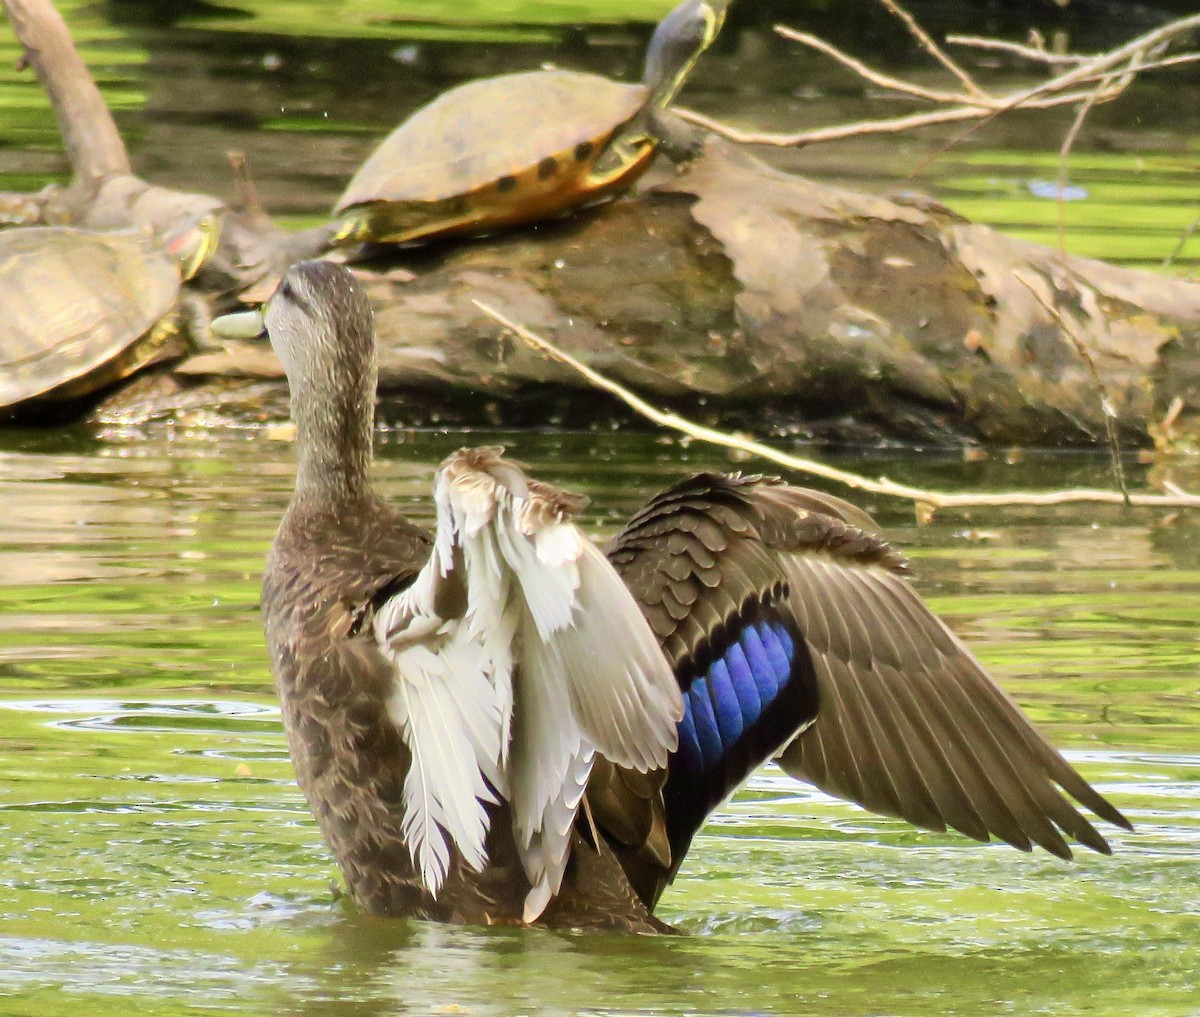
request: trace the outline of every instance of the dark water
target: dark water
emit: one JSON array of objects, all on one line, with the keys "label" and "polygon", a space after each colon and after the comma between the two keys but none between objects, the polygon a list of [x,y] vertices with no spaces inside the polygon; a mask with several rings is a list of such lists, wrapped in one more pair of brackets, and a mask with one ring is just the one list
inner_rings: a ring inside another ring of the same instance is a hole
[{"label": "dark water", "polygon": [[[694,936],[667,941],[439,927],[359,918],[333,901],[335,871],[293,783],[264,658],[257,605],[261,561],[291,483],[291,447],[260,430],[190,431],[159,426],[143,432],[3,437],[0,468],[0,859],[0,1013],[174,1014],[191,1012],[385,1014],[1193,1013],[1200,1004],[1194,948],[1200,925],[1200,626],[1200,522],[1104,510],[946,518],[916,530],[907,511],[875,504],[890,536],[913,556],[922,591],[1092,782],[1129,814],[1138,830],[1113,835],[1114,857],[1083,856],[1073,863],[916,831],[836,802],[768,769],[726,806],[698,841],[662,913]],[[379,480],[391,499],[429,522],[428,490],[436,462],[462,443],[503,440],[541,476],[589,495],[588,528],[603,536],[655,489],[687,470],[729,467],[722,454],[651,435],[392,434],[381,437]],[[915,482],[996,487],[1103,481],[1101,462],[1077,457],[974,464],[911,455],[857,464]]]},{"label": "dark water", "polygon": [[[906,508],[863,500],[915,562],[919,588],[1070,758],[1138,827],[1111,837],[1117,854],[1072,862],[918,832],[816,794],[768,768],[701,835],[662,913],[693,936],[659,941],[369,921],[344,910],[329,887],[336,874],[291,778],[265,660],[257,604],[261,563],[292,480],[291,448],[266,428],[204,428],[183,422],[137,429],[0,433],[0,903],[0,1015],[241,1013],[248,1014],[1188,1014],[1200,1012],[1200,522],[1194,516],[1084,508],[946,516],[918,530]],[[323,2],[63,3],[143,173],[166,184],[232,194],[224,151],[244,148],[269,207],[297,225],[323,215],[369,147],[406,112],[461,79],[550,61],[635,77],[649,24],[670,2]],[[1159,263],[1199,211],[1200,84],[1194,72],[1156,79],[1089,118],[1069,179],[1086,193],[1066,207],[1069,248],[1134,263]],[[784,128],[881,114],[857,82],[766,34],[771,17],[819,30],[896,71],[933,80],[928,64],[867,3],[833,26],[819,9],[743,4],[719,48],[698,69],[685,101],[739,123]],[[659,435],[392,433],[381,435],[379,477],[386,494],[429,522],[428,490],[437,461],[461,444],[502,440],[540,476],[591,496],[587,526],[603,537],[651,493],[687,470],[730,467],[723,454]],[[1004,117],[930,165],[915,185],[966,214],[1053,243],[1057,205],[1043,196],[1069,115]],[[899,452],[893,458],[847,456],[844,465],[910,482],[960,489],[1107,484],[1101,459],[1031,454],[1013,465]],[[38,187],[66,171],[52,117],[0,29],[0,188]],[[876,191],[915,186],[905,177],[949,137],[945,134],[776,155],[802,172]],[[1145,7],[1120,20],[925,5],[956,29],[1021,31],[1028,22],[1085,50],[1110,45],[1153,20]],[[1154,467],[1195,490],[1197,469]],[[1194,272],[1200,251],[1194,239],[1177,264]]]}]

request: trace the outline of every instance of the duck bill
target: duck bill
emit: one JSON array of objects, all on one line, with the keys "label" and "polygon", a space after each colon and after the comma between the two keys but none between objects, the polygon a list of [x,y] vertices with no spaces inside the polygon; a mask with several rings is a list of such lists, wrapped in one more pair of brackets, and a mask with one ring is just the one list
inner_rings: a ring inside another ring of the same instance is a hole
[{"label": "duck bill", "polygon": [[211,331],[214,337],[221,339],[232,339],[251,340],[266,337],[266,327],[262,309],[248,311],[228,314],[214,319],[211,324]]}]

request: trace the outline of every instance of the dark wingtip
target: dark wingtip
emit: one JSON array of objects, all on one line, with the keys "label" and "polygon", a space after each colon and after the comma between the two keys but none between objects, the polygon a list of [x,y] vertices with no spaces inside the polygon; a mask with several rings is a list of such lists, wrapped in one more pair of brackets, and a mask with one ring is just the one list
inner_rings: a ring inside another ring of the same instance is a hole
[{"label": "dark wingtip", "polygon": [[1093,812],[1096,816],[1126,831],[1132,831],[1134,828],[1131,822],[1104,797],[1089,784],[1061,758],[1062,768],[1053,774],[1053,779],[1078,802]]},{"label": "dark wingtip", "polygon": [[1041,846],[1051,853],[1063,860],[1068,861],[1072,860],[1074,856],[1070,846],[1063,841],[1052,841],[1049,843],[1041,843]]},{"label": "dark wingtip", "polygon": [[1101,814],[1105,819],[1114,825],[1127,831],[1132,832],[1135,828],[1131,821],[1126,818],[1122,813],[1110,805],[1109,810]]}]

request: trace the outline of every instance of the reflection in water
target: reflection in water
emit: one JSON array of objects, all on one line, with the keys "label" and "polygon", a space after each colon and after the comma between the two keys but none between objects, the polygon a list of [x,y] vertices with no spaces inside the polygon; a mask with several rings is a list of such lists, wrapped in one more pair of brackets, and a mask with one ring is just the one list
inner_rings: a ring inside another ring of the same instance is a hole
[{"label": "reflection in water", "polygon": [[[290,449],[239,430],[187,437],[166,427],[64,449],[60,437],[10,437],[20,451],[0,452],[0,561],[22,565],[0,573],[0,855],[16,861],[0,871],[0,993],[17,993],[22,1015],[60,1015],[66,998],[92,1014],[173,1013],[193,1005],[246,1014],[760,1013],[765,1014],[1072,1012],[1102,995],[1117,1013],[1183,1013],[1200,905],[1200,647],[1195,606],[1200,585],[1197,520],[1077,508],[949,516],[916,530],[905,506],[866,503],[914,561],[919,587],[1089,779],[1136,822],[1134,834],[1116,833],[1113,856],[1059,860],[922,832],[843,804],[767,768],[705,829],[662,908],[691,937],[651,940],[377,921],[353,914],[329,887],[336,874],[291,775],[263,650],[257,591],[263,556],[291,486]],[[605,536],[652,492],[685,471],[729,467],[720,453],[651,435],[516,435],[391,432],[381,444],[380,487],[421,522],[432,522],[428,492],[437,461],[462,444],[503,441],[541,477],[591,496],[586,525]],[[1102,481],[1103,462],[1080,456],[1031,456],[1018,466],[901,455],[845,464],[926,486],[1025,487]]]}]

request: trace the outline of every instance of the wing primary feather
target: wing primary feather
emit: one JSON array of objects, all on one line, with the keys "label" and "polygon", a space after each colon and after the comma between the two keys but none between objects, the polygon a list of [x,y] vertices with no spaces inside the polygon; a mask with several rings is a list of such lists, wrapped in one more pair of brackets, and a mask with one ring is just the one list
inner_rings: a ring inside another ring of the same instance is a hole
[{"label": "wing primary feather", "polygon": [[[989,781],[1003,802],[1015,826],[992,831],[1011,843],[1009,835],[1019,831],[1022,848],[1028,837],[1059,857],[1070,858],[1070,849],[1047,817],[1045,805],[1050,804],[1042,793],[1050,789],[1040,773],[1027,778],[1020,763],[1012,758],[1012,748],[1004,744],[996,735],[993,724],[1008,712],[1007,705],[990,692],[996,688],[963,647],[957,657],[944,661],[938,672],[940,680],[926,683],[937,691],[939,700],[966,736],[963,747],[965,756],[984,761],[984,779]],[[979,694],[989,701],[1003,706],[991,720],[980,711]],[[925,628],[942,625],[931,613],[926,612]],[[963,667],[971,671],[971,685],[968,689],[963,683]],[[889,609],[886,598],[881,598],[881,607]],[[910,588],[907,595],[916,598]]]}]

